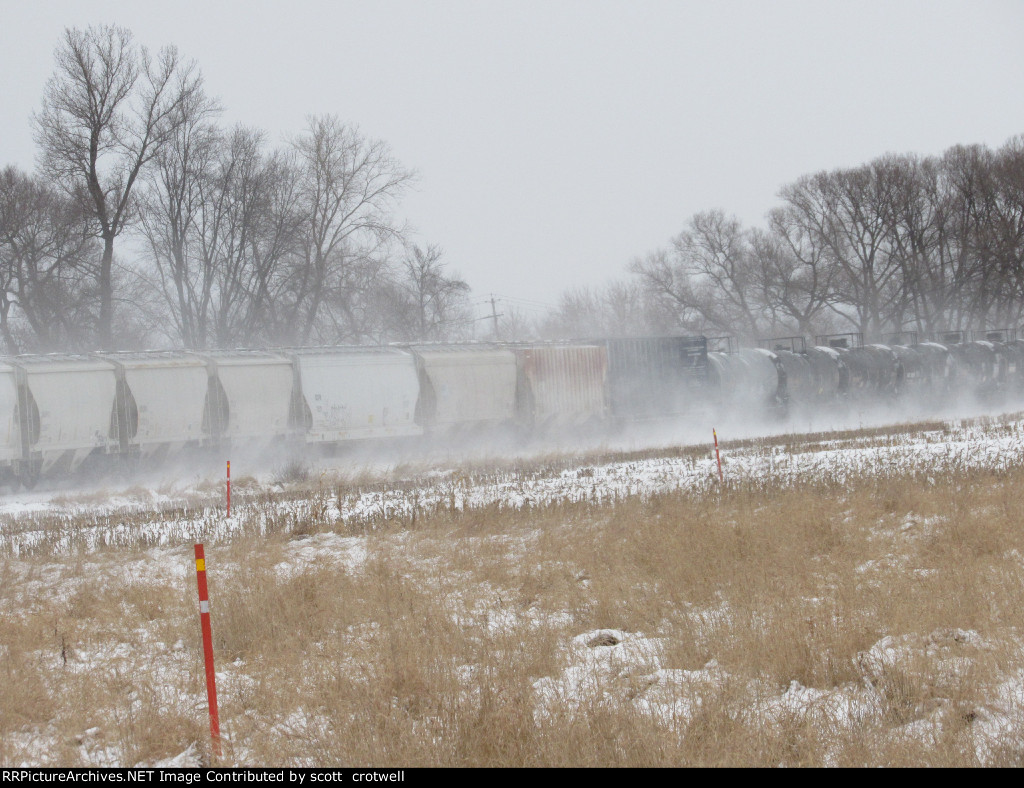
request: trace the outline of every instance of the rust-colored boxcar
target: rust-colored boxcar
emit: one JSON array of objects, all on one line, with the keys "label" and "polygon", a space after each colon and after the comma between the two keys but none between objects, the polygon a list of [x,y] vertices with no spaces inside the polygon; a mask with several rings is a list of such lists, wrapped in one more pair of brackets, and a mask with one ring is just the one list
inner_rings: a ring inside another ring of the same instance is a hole
[{"label": "rust-colored boxcar", "polygon": [[514,348],[519,369],[518,408],[521,420],[533,426],[544,427],[579,424],[604,420],[607,411],[606,384],[608,366],[606,348],[599,345],[578,345],[538,344]]}]

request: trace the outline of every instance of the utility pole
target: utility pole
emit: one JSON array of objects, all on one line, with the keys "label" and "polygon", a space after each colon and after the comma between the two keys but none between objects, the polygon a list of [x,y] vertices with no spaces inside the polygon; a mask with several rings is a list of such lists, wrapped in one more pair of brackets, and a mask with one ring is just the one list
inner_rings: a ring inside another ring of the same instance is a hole
[{"label": "utility pole", "polygon": [[494,332],[494,336],[495,340],[499,340],[498,321],[498,315],[496,311],[496,303],[493,292],[491,295],[490,302],[492,309],[492,315]]}]

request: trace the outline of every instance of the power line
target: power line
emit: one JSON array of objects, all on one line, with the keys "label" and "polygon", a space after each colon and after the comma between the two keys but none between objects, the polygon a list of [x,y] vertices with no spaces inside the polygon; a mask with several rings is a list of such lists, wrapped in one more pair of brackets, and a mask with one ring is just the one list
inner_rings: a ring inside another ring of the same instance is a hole
[{"label": "power line", "polygon": [[513,302],[516,302],[540,308],[551,309],[557,309],[555,305],[530,299],[510,296],[499,296],[500,299]]},{"label": "power line", "polygon": [[492,300],[497,303],[504,302],[513,308],[538,313],[547,313],[557,311],[557,307],[551,304],[527,299],[509,296],[504,296],[497,294],[492,294],[489,298],[473,302],[469,305],[474,307],[479,306],[492,306],[491,312],[493,309]]}]

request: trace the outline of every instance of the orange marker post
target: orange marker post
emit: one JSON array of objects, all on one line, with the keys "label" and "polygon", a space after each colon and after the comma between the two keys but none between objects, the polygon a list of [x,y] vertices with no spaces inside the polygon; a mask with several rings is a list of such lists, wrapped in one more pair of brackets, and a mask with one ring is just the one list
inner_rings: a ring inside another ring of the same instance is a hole
[{"label": "orange marker post", "polygon": [[221,756],[219,725],[215,680],[212,639],[204,549],[203,544],[195,544],[195,554],[203,647],[212,745],[215,756]]},{"label": "orange marker post", "polygon": [[228,459],[227,464],[227,484],[226,488],[227,496],[227,507],[226,516],[230,518],[231,498],[231,490],[230,467],[230,462]]},{"label": "orange marker post", "polygon": [[713,433],[716,456],[717,463],[718,467],[718,471],[720,479],[720,484],[724,484],[724,479],[722,471],[721,462],[717,438],[717,433],[713,428]]}]

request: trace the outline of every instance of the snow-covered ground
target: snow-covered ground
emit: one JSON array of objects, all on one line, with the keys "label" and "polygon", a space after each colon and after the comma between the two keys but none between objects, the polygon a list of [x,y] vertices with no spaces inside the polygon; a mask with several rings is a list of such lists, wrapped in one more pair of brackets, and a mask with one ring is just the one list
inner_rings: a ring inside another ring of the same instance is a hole
[{"label": "snow-covered ground", "polygon": [[[5,577],[15,590],[6,597],[12,605],[27,602],[34,594],[66,594],[59,567],[62,553],[88,556],[104,547],[145,548],[117,568],[114,579],[169,577],[180,582],[191,570],[187,547],[193,542],[222,543],[236,535],[297,530],[312,519],[320,526],[294,543],[274,571],[286,578],[327,562],[358,574],[366,564],[371,533],[380,525],[414,525],[415,518],[437,510],[518,509],[568,502],[604,503],[680,490],[712,494],[720,480],[713,449],[591,462],[536,462],[490,470],[437,467],[402,477],[392,468],[382,468],[378,482],[370,474],[362,486],[336,480],[351,477],[351,468],[322,465],[302,497],[282,493],[270,477],[257,478],[236,500],[228,519],[207,486],[200,490],[190,486],[73,495],[50,493],[12,495],[0,500],[0,555],[6,556]],[[744,681],[751,700],[743,714],[766,725],[795,715],[822,728],[840,730],[878,720],[884,706],[879,687],[891,666],[927,659],[939,671],[965,670],[972,656],[994,647],[973,629],[956,629],[884,637],[857,658],[862,681],[839,687],[811,688],[794,681],[783,690],[728,674],[715,660],[693,670],[667,667],[661,634],[606,629],[577,632],[563,644],[558,671],[533,682],[534,718],[540,723],[554,713],[585,713],[596,706],[627,707],[668,726],[685,725],[699,709],[702,699],[730,682]],[[1024,419],[954,420],[937,429],[858,437],[764,440],[723,448],[721,462],[726,484],[792,486],[811,481],[841,487],[866,476],[910,474],[928,484],[947,472],[1024,467]],[[1024,670],[1005,673],[987,704],[972,711],[973,741],[979,762],[985,763],[996,745],[1024,735]],[[170,687],[181,687],[192,664],[180,644],[154,646],[154,681],[164,674]],[[497,601],[492,610],[451,611],[460,626],[521,627],[529,611],[508,612]],[[56,743],[44,730],[26,729],[11,739],[22,763],[49,763]],[[99,728],[84,729],[75,745],[83,762],[104,765],[123,764],[123,752],[101,740]],[[893,729],[893,736],[926,743],[940,730],[948,709],[940,703],[928,713]],[[107,670],[129,656],[125,652],[80,650],[75,654],[71,669],[80,672]],[[246,678],[240,667],[222,664],[217,675],[225,693]],[[191,745],[181,753],[155,763],[167,766],[197,765],[200,745]],[[695,627],[730,617],[727,607],[693,611]],[[528,551],[532,536],[509,538],[508,551]],[[868,576],[877,567],[865,565],[857,570]]]},{"label": "snow-covered ground", "polygon": [[[29,493],[0,498],[0,552],[15,555],[42,544],[54,552],[110,546],[174,545],[199,540],[215,542],[241,532],[263,533],[283,518],[298,522],[309,518],[353,527],[413,520],[414,516],[446,507],[463,511],[487,507],[519,508],[580,501],[599,503],[678,490],[711,491],[719,484],[716,456],[712,449],[673,456],[649,456],[604,462],[532,462],[490,471],[440,467],[406,477],[395,477],[394,468],[380,467],[359,490],[332,480],[352,475],[351,466],[322,464],[308,494],[295,501],[286,495],[269,505],[266,498],[280,488],[265,474],[243,494],[236,492],[230,519],[226,517],[221,501],[209,493],[209,479],[202,494],[188,486],[88,494],[77,497],[63,493]],[[1024,465],[1024,419],[984,419],[947,422],[942,429],[812,441],[760,439],[738,448],[721,449],[722,474],[726,484],[797,485],[811,481],[842,486],[852,479],[876,475],[912,475],[927,477],[953,471],[1004,469]]]},{"label": "snow-covered ground", "polygon": [[[749,701],[739,712],[744,721],[766,726],[794,719],[823,731],[848,732],[860,725],[881,723],[887,705],[883,688],[887,671],[927,661],[938,671],[969,673],[972,656],[979,651],[993,648],[972,630],[937,631],[926,635],[886,636],[856,658],[862,669],[862,682],[828,689],[804,687],[795,679],[781,693],[767,682],[732,676],[712,660],[697,670],[669,669],[663,666],[664,645],[661,638],[614,630],[594,630],[573,637],[565,649],[563,670],[555,677],[544,677],[535,682],[537,720],[568,709],[583,714],[601,704],[613,708],[630,707],[667,725],[682,726],[691,721],[706,698],[718,696],[725,687],[743,683],[742,693]],[[972,707],[972,737],[978,763],[985,764],[996,747],[1019,740],[1024,731],[1024,671],[1016,671],[1000,682],[986,704]],[[948,700],[937,699],[933,706],[911,722],[890,727],[891,737],[928,745],[939,739],[952,709]],[[833,763],[832,753],[825,753],[824,763]]]}]

